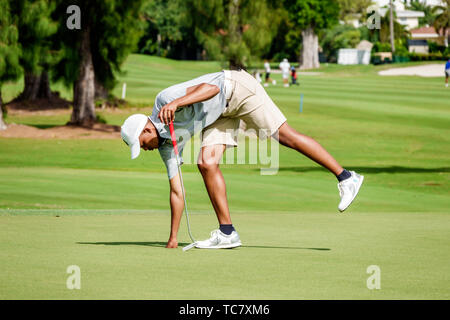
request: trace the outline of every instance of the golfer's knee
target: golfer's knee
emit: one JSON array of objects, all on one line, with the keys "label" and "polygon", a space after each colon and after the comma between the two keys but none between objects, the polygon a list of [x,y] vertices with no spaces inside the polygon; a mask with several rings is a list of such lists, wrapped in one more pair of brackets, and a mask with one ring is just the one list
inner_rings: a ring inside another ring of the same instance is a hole
[{"label": "golfer's knee", "polygon": [[219,167],[220,166],[216,163],[214,162],[202,161],[197,164],[198,168],[201,173],[208,173],[217,171]]},{"label": "golfer's knee", "polygon": [[293,147],[296,141],[295,136],[295,131],[285,122],[279,129],[277,133],[279,143],[285,146],[292,147]]}]

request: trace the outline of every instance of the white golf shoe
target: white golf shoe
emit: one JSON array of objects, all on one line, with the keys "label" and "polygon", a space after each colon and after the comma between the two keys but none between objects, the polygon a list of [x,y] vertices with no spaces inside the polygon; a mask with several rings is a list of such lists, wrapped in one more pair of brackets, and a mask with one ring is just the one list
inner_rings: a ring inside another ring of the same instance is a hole
[{"label": "white golf shoe", "polygon": [[364,179],[364,176],[358,174],[353,171],[350,171],[351,177],[342,181],[338,183],[338,187],[340,194],[341,200],[338,207],[339,211],[342,212],[347,209],[348,206],[352,203],[359,191]]},{"label": "white golf shoe", "polygon": [[205,249],[213,249],[232,248],[236,247],[241,246],[241,242],[238,234],[235,230],[229,235],[225,234],[218,229],[211,232],[211,236],[209,239],[202,241],[197,241],[195,245],[196,248]]}]

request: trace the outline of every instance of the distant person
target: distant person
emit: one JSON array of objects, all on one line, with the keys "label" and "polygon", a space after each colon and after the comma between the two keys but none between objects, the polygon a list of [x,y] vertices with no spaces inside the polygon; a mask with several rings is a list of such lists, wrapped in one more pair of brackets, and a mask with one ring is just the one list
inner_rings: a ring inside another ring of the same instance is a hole
[{"label": "distant person", "polygon": [[[124,142],[131,148],[131,159],[138,157],[141,150],[158,150],[162,159],[166,166],[170,187],[171,231],[166,247],[175,249],[178,245],[177,237],[184,206],[181,182],[178,175],[178,164],[170,134],[169,123],[173,122],[175,131],[185,133],[177,137],[178,150],[182,156],[184,145],[195,133],[200,132],[201,146],[197,164],[219,223],[219,228],[213,231],[210,238],[196,243],[197,248],[212,249],[237,247],[241,245],[240,238],[232,223],[227,197],[225,180],[219,167],[220,161],[227,147],[238,147],[238,132],[240,121],[244,121],[249,129],[254,129],[261,139],[273,137],[282,145],[297,151],[324,167],[337,178],[341,200],[338,206],[339,211],[344,211],[357,196],[364,177],[352,171],[347,171],[315,140],[298,132],[289,125],[285,116],[254,77],[245,71],[224,70],[219,72],[204,75],[188,81],[170,86],[159,93],[156,97],[151,116],[136,113],[127,118],[121,128],[121,135]],[[302,206],[301,202],[296,201],[292,206]],[[346,148],[351,148],[351,142],[346,142]],[[316,181],[307,188],[318,186]],[[262,189],[255,200],[263,193]],[[270,192],[270,183],[266,190]]]},{"label": "distant person", "polygon": [[289,87],[289,75],[291,67],[287,59],[285,57],[282,62],[279,65],[280,70],[281,68],[282,73],[283,83],[284,83],[284,87]]},{"label": "distant person", "polygon": [[261,76],[259,70],[255,70],[253,74],[255,78],[258,82],[259,83],[263,82],[262,81]]},{"label": "distant person", "polygon": [[271,82],[274,86],[276,83],[276,81],[271,79],[270,76],[271,70],[269,62],[266,59],[264,63],[265,73],[265,81],[264,86],[267,87]]},{"label": "distant person", "polygon": [[448,79],[450,76],[450,57],[446,63],[445,68],[445,87],[448,87]]},{"label": "distant person", "polygon": [[297,82],[297,75],[295,67],[292,66],[291,69],[291,79],[292,83],[290,84],[294,85],[294,84],[298,86],[300,84],[298,83]]}]

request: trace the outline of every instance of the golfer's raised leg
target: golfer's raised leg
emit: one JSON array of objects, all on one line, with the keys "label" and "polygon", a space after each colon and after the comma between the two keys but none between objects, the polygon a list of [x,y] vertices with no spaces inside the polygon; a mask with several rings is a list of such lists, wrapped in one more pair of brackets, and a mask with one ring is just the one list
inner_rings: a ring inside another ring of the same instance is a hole
[{"label": "golfer's raised leg", "polygon": [[210,199],[218,219],[220,227],[216,230],[212,231],[210,239],[203,241],[198,241],[196,245],[197,248],[207,248],[211,249],[230,248],[236,247],[241,245],[239,237],[232,224],[228,205],[225,180],[219,167],[219,163],[227,146],[219,144],[202,147],[198,160],[198,167],[201,173]]},{"label": "golfer's raised leg", "polygon": [[283,145],[298,151],[319,164],[326,168],[330,171],[337,176],[344,170],[339,164],[318,142],[311,138],[296,131],[296,130],[289,126],[286,121],[278,130],[278,139],[279,143]]},{"label": "golfer's raised leg", "polygon": [[285,122],[285,123],[281,125],[278,131],[273,137],[278,140],[280,144],[296,150],[324,167],[333,173],[339,181],[338,186],[341,198],[338,208],[342,213],[353,201],[358,193],[363,181],[364,177],[352,171],[348,171],[341,167],[337,161],[316,141],[313,139],[296,131]]}]

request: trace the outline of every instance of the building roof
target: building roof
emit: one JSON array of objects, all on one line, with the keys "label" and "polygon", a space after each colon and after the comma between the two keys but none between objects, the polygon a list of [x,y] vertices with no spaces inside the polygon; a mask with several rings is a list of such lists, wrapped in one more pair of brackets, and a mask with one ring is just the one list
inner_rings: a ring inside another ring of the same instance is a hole
[{"label": "building roof", "polygon": [[[438,34],[434,28],[435,27],[420,27],[422,28],[418,28],[410,30],[411,34],[411,38],[415,39],[420,38],[430,39],[434,39],[443,37],[444,33],[442,28]],[[450,31],[450,29],[447,30]]]},{"label": "building roof", "polygon": [[362,40],[357,46],[356,49],[361,50],[367,50],[371,51],[371,50],[373,46],[374,45],[370,42],[366,40]]},{"label": "building roof", "polygon": [[[404,10],[395,10],[395,11],[397,18],[416,18],[423,17],[425,16],[424,12],[420,11]],[[380,7],[379,12],[381,16],[385,16],[386,12],[390,9],[386,8],[381,8]]]},{"label": "building roof", "polygon": [[432,27],[422,27],[410,30],[411,34],[436,34],[436,32],[435,28],[431,26]]},{"label": "building roof", "polygon": [[407,17],[417,17],[417,18],[421,17],[425,17],[425,16],[424,12],[420,11],[405,10],[403,11],[396,11],[396,12],[398,18]]}]

